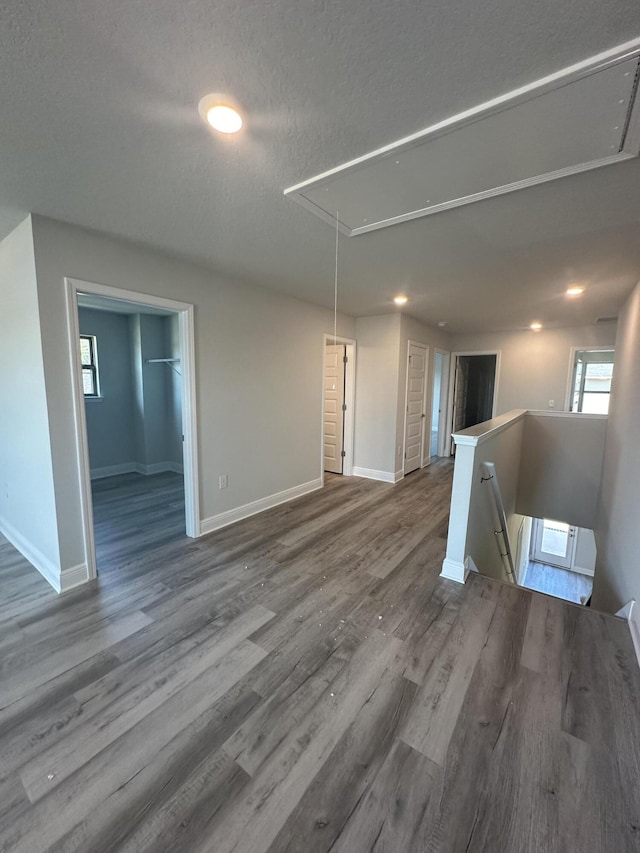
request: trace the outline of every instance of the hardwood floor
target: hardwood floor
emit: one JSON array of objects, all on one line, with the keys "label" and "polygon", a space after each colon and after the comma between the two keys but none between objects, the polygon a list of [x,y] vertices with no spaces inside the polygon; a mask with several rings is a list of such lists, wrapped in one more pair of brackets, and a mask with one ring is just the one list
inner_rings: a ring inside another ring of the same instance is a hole
[{"label": "hardwood floor", "polygon": [[393,486],[354,478],[331,477],[321,491],[196,541],[184,537],[176,479],[157,480],[165,498],[155,519],[133,480],[100,484],[96,498],[96,528],[102,572],[97,582],[58,598],[5,540],[0,546],[0,850],[14,853],[139,851],[195,853],[381,853],[561,853],[629,853],[640,850],[640,677],[626,622],[473,574],[464,587],[437,577],[444,553],[452,468],[441,461]]}]

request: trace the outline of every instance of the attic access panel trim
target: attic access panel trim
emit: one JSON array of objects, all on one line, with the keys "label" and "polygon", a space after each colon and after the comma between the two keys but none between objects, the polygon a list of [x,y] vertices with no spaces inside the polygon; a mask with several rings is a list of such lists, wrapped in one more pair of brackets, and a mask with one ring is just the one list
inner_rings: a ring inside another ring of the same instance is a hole
[{"label": "attic access panel trim", "polygon": [[283,193],[325,221],[335,226],[337,209],[340,213],[339,230],[350,237],[530,186],[636,157],[640,149],[640,103],[637,97],[640,42],[637,38],[436,124],[424,130],[286,189]]}]

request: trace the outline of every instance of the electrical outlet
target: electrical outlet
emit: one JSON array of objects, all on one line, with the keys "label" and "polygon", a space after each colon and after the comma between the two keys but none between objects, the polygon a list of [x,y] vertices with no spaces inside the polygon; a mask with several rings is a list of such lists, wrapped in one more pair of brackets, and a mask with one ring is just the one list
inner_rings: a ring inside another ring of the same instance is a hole
[{"label": "electrical outlet", "polygon": [[553,408],[555,407],[555,400],[551,399],[549,401],[548,407],[552,409]]},{"label": "electrical outlet", "polygon": [[228,474],[224,474],[219,476],[219,489],[223,489],[227,488],[228,484]]}]

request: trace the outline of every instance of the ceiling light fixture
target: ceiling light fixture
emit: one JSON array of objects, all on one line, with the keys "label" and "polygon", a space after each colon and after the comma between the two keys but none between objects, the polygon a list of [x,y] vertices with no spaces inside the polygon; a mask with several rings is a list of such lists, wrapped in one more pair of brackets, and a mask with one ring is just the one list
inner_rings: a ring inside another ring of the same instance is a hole
[{"label": "ceiling light fixture", "polygon": [[445,321],[438,321],[437,326],[443,328],[447,326],[447,322]]},{"label": "ceiling light fixture", "polygon": [[201,98],[198,105],[198,111],[202,120],[219,132],[225,134],[235,134],[243,127],[243,120],[239,105],[231,96],[221,93],[209,93]]},{"label": "ceiling light fixture", "polygon": [[236,110],[226,105],[220,104],[216,104],[208,109],[206,114],[208,123],[216,130],[222,133],[229,134],[235,133],[239,131],[243,124],[242,118]]},{"label": "ceiling light fixture", "polygon": [[399,305],[401,305],[407,303],[408,299],[408,297],[401,295],[394,297],[394,302]]},{"label": "ceiling light fixture", "polygon": [[542,323],[538,322],[539,321],[535,321],[530,324],[530,329],[534,331],[540,331],[542,328]]},{"label": "ceiling light fixture", "polygon": [[581,286],[577,285],[572,285],[566,289],[566,295],[573,297],[579,296],[583,293],[585,288]]}]

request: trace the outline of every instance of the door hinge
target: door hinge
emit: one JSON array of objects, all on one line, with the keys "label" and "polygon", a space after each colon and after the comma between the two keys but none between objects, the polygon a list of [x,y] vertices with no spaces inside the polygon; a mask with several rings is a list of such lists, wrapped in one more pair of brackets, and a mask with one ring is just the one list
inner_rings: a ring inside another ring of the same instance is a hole
[{"label": "door hinge", "polygon": [[343,363],[348,363],[348,358],[345,354],[345,356],[343,356]]},{"label": "door hinge", "polygon": [[347,406],[348,405],[344,404],[342,406],[342,410],[344,413],[347,409]]},{"label": "door hinge", "polygon": [[344,458],[346,455],[346,451],[342,450],[340,455]]}]

